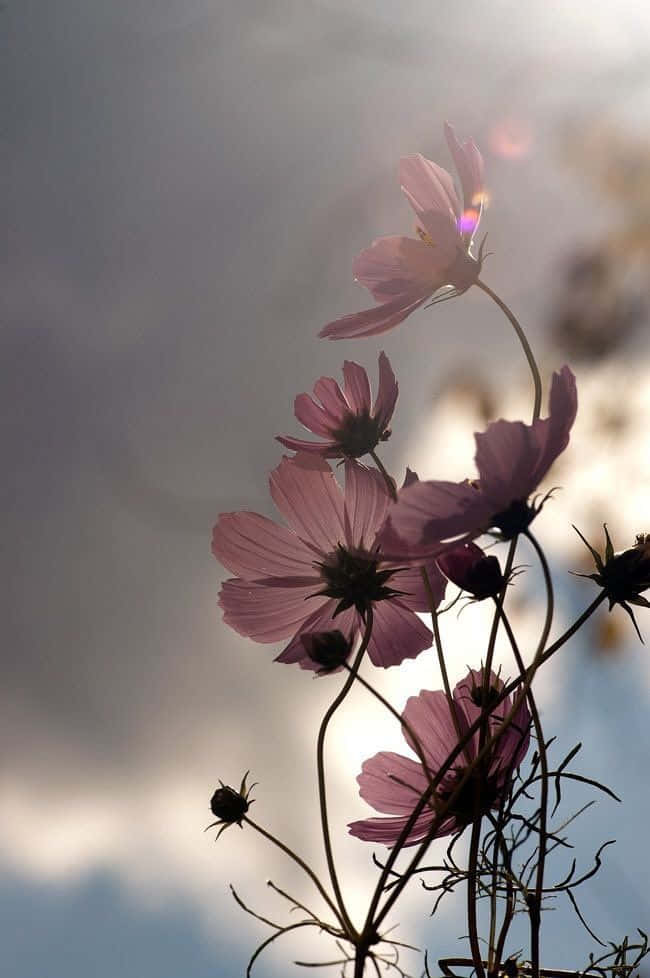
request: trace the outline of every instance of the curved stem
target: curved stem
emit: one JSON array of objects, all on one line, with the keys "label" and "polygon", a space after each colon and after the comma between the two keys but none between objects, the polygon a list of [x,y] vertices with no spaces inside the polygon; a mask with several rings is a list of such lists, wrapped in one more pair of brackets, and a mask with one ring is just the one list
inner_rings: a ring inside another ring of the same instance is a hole
[{"label": "curved stem", "polygon": [[340,912],[316,875],[306,862],[285,844],[255,822],[246,815],[244,815],[241,820],[251,827],[276,846],[292,859],[297,865],[301,867],[314,884],[328,906],[332,911],[341,925],[343,924],[342,918]]},{"label": "curved stem", "polygon": [[329,874],[332,886],[343,923],[350,935],[357,935],[346,909],[336,871],[333,855],[327,810],[324,753],[325,736],[332,717],[346,697],[351,688],[370,640],[373,624],[372,607],[369,607],[366,618],[365,632],[347,679],[339,693],[326,712],[320,725],[317,741],[317,771],[322,834]]},{"label": "curved stem", "polygon": [[483,282],[479,279],[474,284],[494,301],[508,319],[515,331],[527,360],[531,371],[534,387],[534,404],[532,418],[533,422],[539,418],[541,410],[542,389],[540,376],[536,361],[523,329],[511,310],[500,297]]}]

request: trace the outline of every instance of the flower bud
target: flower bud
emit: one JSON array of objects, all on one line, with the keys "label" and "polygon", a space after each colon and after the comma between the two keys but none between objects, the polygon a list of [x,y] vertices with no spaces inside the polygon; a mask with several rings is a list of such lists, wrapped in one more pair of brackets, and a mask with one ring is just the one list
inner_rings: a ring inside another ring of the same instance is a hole
[{"label": "flower bud", "polygon": [[487,556],[476,544],[471,542],[462,544],[442,555],[437,560],[438,566],[448,579],[478,600],[497,596],[503,588],[504,582],[497,556]]},{"label": "flower bud", "polygon": [[249,772],[247,771],[242,780],[238,791],[220,781],[220,787],[215,790],[210,802],[210,807],[217,820],[209,825],[206,830],[215,826],[220,826],[217,839],[226,828],[233,824],[238,824],[241,828],[243,819],[253,801],[249,796],[254,784],[247,788],[246,782]]},{"label": "flower bud", "polygon": [[313,662],[320,666],[319,673],[330,672],[339,669],[347,660],[351,651],[351,643],[340,630],[306,633],[301,636],[301,640],[306,652]]},{"label": "flower bud", "polygon": [[211,800],[210,805],[211,810],[214,815],[223,822],[230,824],[235,822],[240,823],[243,816],[248,810],[249,804],[246,798],[231,787],[222,785],[214,793]]},{"label": "flower bud", "polygon": [[606,524],[603,524],[606,544],[604,558],[592,547],[576,527],[576,531],[590,551],[598,573],[587,575],[577,575],[592,579],[603,588],[609,600],[609,611],[618,602],[630,616],[640,639],[642,640],[633,612],[629,605],[650,607],[650,603],[641,593],[650,587],[650,534],[643,533],[636,535],[635,546],[615,553]]}]

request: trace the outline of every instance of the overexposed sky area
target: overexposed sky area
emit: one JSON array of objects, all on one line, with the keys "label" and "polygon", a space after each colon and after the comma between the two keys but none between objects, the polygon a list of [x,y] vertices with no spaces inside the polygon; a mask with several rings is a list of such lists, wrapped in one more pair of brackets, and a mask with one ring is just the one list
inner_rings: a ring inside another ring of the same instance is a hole
[{"label": "overexposed sky area", "polygon": [[[324,322],[370,304],[350,273],[353,256],[376,236],[413,230],[397,178],[398,157],[419,151],[450,168],[441,125],[446,118],[484,149],[490,205],[483,220],[491,252],[483,277],[521,316],[547,378],[567,357],[552,346],[549,327],[569,257],[609,239],[631,211],[597,182],[593,159],[575,155],[595,126],[643,147],[650,100],[650,14],[641,3],[491,2],[211,2],[207,0],[60,0],[55,4],[11,0],[0,9],[9,253],[3,299],[1,410],[4,470],[3,681],[0,685],[0,866],[0,940],[7,978],[204,978],[239,974],[263,929],[235,908],[226,886],[231,880],[251,904],[273,918],[287,911],[264,885],[268,877],[307,892],[283,861],[249,833],[230,830],[216,847],[203,829],[216,781],[237,782],[248,767],[258,782],[254,816],[321,865],[313,778],[315,727],[337,684],[273,662],[277,649],[248,642],[223,627],[215,596],[225,575],[210,554],[210,530],[219,512],[249,508],[273,516],[266,480],[282,454],[273,435],[298,432],[292,398],[353,358],[375,377],[378,351],[387,351],[402,389],[385,459],[397,473],[408,463],[430,478],[473,475],[472,431],[485,422],[444,391],[459,372],[489,380],[499,412],[527,416],[528,378],[508,324],[479,292],[418,314],[385,336],[330,344],[315,337]],[[601,778],[608,767],[626,804],[602,803],[585,833],[587,860],[603,838],[620,837],[587,910],[616,937],[648,921],[641,816],[649,801],[643,752],[650,668],[619,610],[624,639],[616,656],[592,655],[588,637],[550,670],[541,692],[544,709],[568,748],[582,738],[585,771]],[[623,547],[641,530],[648,490],[648,318],[634,338],[604,361],[575,365],[582,405],[570,452],[558,474],[565,491],[539,518],[539,533],[563,582],[559,621],[566,622],[590,601],[589,584],[567,578],[577,559],[570,521],[596,532],[605,518]],[[353,781],[363,758],[383,747],[399,749],[400,734],[359,695],[333,730],[331,764],[334,823],[354,905],[360,908],[373,876],[369,847],[345,836],[345,823],[366,813]],[[456,678],[481,655],[483,608],[471,608],[449,623],[449,640],[458,651]],[[429,653],[379,680],[396,704],[438,679]],[[407,912],[418,940],[437,956],[456,909],[433,924],[416,886]],[[533,570],[522,585],[521,635],[535,636],[538,583]],[[585,947],[577,920],[548,924],[572,956]],[[604,438],[598,411],[624,413],[626,423]],[[259,974],[286,974],[282,951],[259,963]],[[647,199],[630,209],[647,225]]]}]

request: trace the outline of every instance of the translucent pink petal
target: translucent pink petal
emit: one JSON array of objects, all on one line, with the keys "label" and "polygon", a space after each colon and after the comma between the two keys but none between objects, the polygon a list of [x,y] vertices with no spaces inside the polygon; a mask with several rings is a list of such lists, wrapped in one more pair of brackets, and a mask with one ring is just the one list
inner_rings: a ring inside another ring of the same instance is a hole
[{"label": "translucent pink petal", "polygon": [[[524,700],[511,724],[497,743],[493,757],[492,769],[499,768],[505,772],[511,767],[516,769],[525,755],[529,744],[530,714]],[[470,670],[467,676],[456,685],[453,694],[454,700],[458,707],[462,730],[468,729],[478,718],[481,712],[480,705],[473,700],[472,691],[473,687],[481,688],[483,683],[483,670]],[[509,714],[512,707],[512,700],[509,695],[490,713],[489,730],[491,735],[497,732],[504,718]],[[490,675],[490,686],[501,692],[504,683],[493,671]],[[472,740],[471,750],[472,756],[478,748],[480,734],[477,732]]]},{"label": "translucent pink petal", "polygon": [[453,126],[446,121],[444,128],[446,139],[461,181],[465,210],[471,207],[480,206],[480,199],[484,189],[484,166],[482,156],[473,140],[469,139],[462,144],[456,135]]},{"label": "translucent pink petal", "polygon": [[337,543],[345,539],[343,516],[343,495],[327,462],[316,455],[300,453],[292,458],[284,457],[281,463],[270,475],[270,488],[272,497],[277,507],[298,536],[309,542],[321,553],[325,554],[333,551]]},{"label": "translucent pink petal", "polygon": [[[391,580],[391,584],[400,592],[400,601],[412,611],[427,612],[431,610],[428,592],[422,577],[420,565],[410,566],[396,574]],[[446,581],[433,558],[425,564],[433,598],[434,608],[437,608],[444,597],[446,586]]]},{"label": "translucent pink petal", "polygon": [[268,587],[264,583],[247,581],[237,578],[225,582],[220,592],[219,603],[224,612],[224,622],[235,629],[240,634],[263,643],[278,641],[290,635],[323,606],[326,599],[321,596],[311,597],[318,586],[286,587]]},{"label": "translucent pink petal", "polygon": [[271,521],[264,516],[249,512],[222,513],[213,531],[212,551],[216,558],[233,573],[249,580],[270,576],[313,574],[313,554],[290,530]]},{"label": "translucent pink petal", "polygon": [[[370,818],[349,823],[348,828],[351,835],[366,841],[379,843],[390,847],[396,843],[408,821],[408,816],[389,818]],[[418,817],[405,843],[405,847],[415,845],[424,840],[428,834],[434,818],[434,812],[429,808],[425,813]],[[443,826],[437,835],[448,834],[448,830],[442,832]]]},{"label": "translucent pink petal", "polygon": [[536,420],[532,425],[500,420],[489,425],[485,432],[475,435],[477,449],[475,458],[480,477],[481,490],[489,499],[495,513],[504,508],[514,500],[525,500],[533,492],[559,454],[566,448],[577,409],[577,397],[575,377],[566,365],[559,374],[554,372],[551,389],[549,418]]},{"label": "translucent pink petal", "polygon": [[[577,414],[577,392],[575,376],[566,364],[560,371],[553,373],[549,402],[549,418],[545,421],[546,427],[537,468],[535,472],[536,486],[540,482],[554,461],[568,445],[570,432]],[[545,422],[535,422],[539,426]]]},{"label": "translucent pink petal", "polygon": [[294,413],[299,422],[306,428],[316,434],[326,438],[330,437],[333,429],[337,426],[332,423],[332,419],[330,415],[306,393],[302,393],[297,396],[294,401]]},{"label": "translucent pink petal", "polygon": [[398,385],[388,358],[383,351],[379,355],[379,378],[377,394],[373,409],[373,413],[381,428],[387,427],[393,414],[398,395]]},{"label": "translucent pink petal", "polygon": [[297,452],[306,452],[319,455],[324,458],[335,458],[340,457],[341,453],[338,447],[338,443],[331,439],[323,442],[312,442],[287,436],[276,436],[276,440],[280,442],[284,447]]},{"label": "translucent pink petal", "polygon": [[[457,745],[458,739],[449,704],[444,692],[440,690],[435,691],[423,690],[418,695],[409,698],[403,711],[403,715],[420,744],[432,772],[437,772],[442,766],[450,753]],[[411,748],[415,749],[410,734],[403,729],[404,737]]]},{"label": "translucent pink petal", "polygon": [[475,461],[479,472],[481,493],[488,499],[493,515],[504,509],[514,500],[526,500],[536,485],[535,475],[540,457],[539,429],[520,422],[500,420],[488,425],[486,432],[475,434],[476,448]]},{"label": "translucent pink petal", "polygon": [[314,384],[314,393],[321,403],[326,413],[331,420],[331,427],[338,428],[342,420],[349,412],[349,408],[344,395],[339,385],[333,378],[327,377],[322,377]]},{"label": "translucent pink petal", "polygon": [[349,406],[353,413],[360,414],[366,412],[370,415],[371,407],[371,396],[370,385],[366,371],[359,365],[351,361],[346,360],[343,365],[344,387],[345,397]]},{"label": "translucent pink petal", "polygon": [[319,632],[338,629],[347,637],[354,630],[356,635],[356,625],[358,617],[354,609],[348,609],[340,614],[333,618],[337,604],[337,600],[320,598],[324,603],[304,620],[298,630],[284,650],[276,657],[275,661],[289,664],[298,662],[302,668],[317,671],[320,667],[310,659],[300,637],[307,632]]},{"label": "translucent pink petal", "polygon": [[432,291],[444,282],[443,268],[436,252],[431,246],[419,240],[403,236],[387,236],[376,240],[357,256],[353,264],[353,276],[369,290],[377,302],[387,302],[398,296],[418,290]]},{"label": "translucent pink petal", "polygon": [[[401,158],[399,169],[400,182],[403,190],[414,204],[415,211],[421,219],[424,214],[437,212],[447,215],[451,212],[453,225],[455,226],[455,219],[461,216],[461,206],[450,174],[443,168],[419,154]],[[425,230],[429,230],[425,223]]]},{"label": "translucent pink petal", "polygon": [[363,762],[361,774],[357,778],[361,797],[377,811],[389,814],[410,814],[429,784],[421,763],[393,752],[381,752]]},{"label": "translucent pink petal", "polygon": [[444,279],[424,291],[416,291],[402,294],[387,302],[374,308],[342,317],[329,323],[321,329],[318,335],[323,338],[335,339],[351,338],[378,334],[392,328],[401,322],[426,301],[435,290],[445,284]]},{"label": "translucent pink petal", "polygon": [[387,528],[380,537],[387,554],[396,541],[390,539],[392,531],[408,545],[412,544],[424,548],[431,547],[431,556],[441,550],[434,545],[441,540],[477,530],[494,512],[482,493],[469,482],[456,483],[444,481],[418,481],[399,491],[397,503],[391,508]]},{"label": "translucent pink petal", "polygon": [[421,652],[431,647],[432,635],[430,631],[416,615],[397,599],[379,601],[374,606],[374,623],[370,642],[368,648],[368,654],[373,664],[383,667],[398,665],[405,659],[415,658]]},{"label": "translucent pink petal", "polygon": [[388,509],[391,503],[383,478],[379,472],[351,459],[345,459],[345,512],[346,544],[353,549],[373,549],[378,531],[384,523]]}]

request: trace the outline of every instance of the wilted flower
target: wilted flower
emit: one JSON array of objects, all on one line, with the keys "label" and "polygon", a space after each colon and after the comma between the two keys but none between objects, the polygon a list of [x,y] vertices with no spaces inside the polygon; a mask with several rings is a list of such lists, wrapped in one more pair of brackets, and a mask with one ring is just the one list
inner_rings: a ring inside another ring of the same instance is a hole
[{"label": "wilted flower", "polygon": [[575,378],[570,369],[566,366],[553,375],[549,403],[549,417],[535,420],[532,424],[502,420],[491,423],[484,432],[475,435],[476,449],[475,460],[480,478],[456,483],[445,481],[416,481],[399,491],[397,503],[393,506],[382,540],[386,552],[394,556],[400,553],[424,555],[438,553],[450,547],[442,547],[440,542],[464,535],[469,538],[492,528],[497,529],[503,539],[509,539],[526,528],[539,511],[539,507],[528,503],[528,497],[536,488],[560,453],[566,448],[577,409],[577,396]]},{"label": "wilted flower", "polygon": [[343,391],[333,378],[322,377],[314,385],[314,398],[304,392],[296,397],[294,407],[296,417],[306,428],[323,439],[320,443],[284,436],[277,436],[277,440],[289,449],[314,453],[326,458],[360,457],[374,450],[378,443],[390,437],[389,423],[393,413],[398,394],[398,386],[387,356],[382,352],[379,356],[379,384],[374,406],[372,406],[370,385],[366,371],[354,362],[345,361],[343,365],[344,386]]},{"label": "wilted flower", "polygon": [[380,238],[358,255],[353,264],[354,277],[369,290],[379,305],[359,313],[348,315],[326,325],[318,335],[335,339],[372,335],[389,329],[401,322],[443,286],[453,286],[457,294],[467,290],[477,279],[481,271],[482,253],[476,259],[471,253],[472,240],[480,220],[484,194],[482,157],[472,140],[460,143],[451,125],[445,123],[445,135],[461,180],[463,199],[462,205],[450,175],[446,170],[419,154],[400,160],[400,180],[403,190],[417,217],[416,229],[419,240],[398,235]]},{"label": "wilted flower", "polygon": [[439,567],[445,576],[460,588],[478,600],[495,597],[499,594],[505,584],[497,556],[488,555],[473,542],[463,543],[440,556],[437,561]]},{"label": "wilted flower", "polygon": [[630,616],[640,640],[643,641],[630,604],[650,608],[650,602],[642,596],[642,592],[650,588],[650,534],[638,534],[634,547],[615,553],[606,524],[604,526],[606,545],[604,559],[588,542],[579,530],[574,528],[593,556],[598,573],[587,575],[576,575],[593,579],[605,592],[609,601],[609,611],[616,604],[620,604]]},{"label": "wilted flower", "polygon": [[[443,691],[423,691],[407,701],[403,716],[417,740],[427,765],[426,771],[420,761],[391,752],[381,752],[363,763],[358,780],[361,797],[377,810],[392,816],[387,818],[370,818],[349,824],[350,833],[361,839],[393,846],[405,827],[417,803],[458,743],[458,734],[452,718],[450,704]],[[477,804],[479,815],[498,807],[509,786],[513,772],[522,762],[529,745],[530,713],[523,701],[513,720],[481,764],[477,766],[433,836],[441,837],[460,831],[474,820]],[[404,844],[411,847],[426,838],[436,817],[436,810],[449,798],[479,752],[480,733],[478,729],[435,790],[435,794],[417,818]],[[465,734],[481,714],[484,700],[483,670],[471,670],[453,691],[453,706],[461,735]],[[506,697],[497,707],[489,708],[503,690],[503,682],[491,672],[486,706],[489,711],[488,736],[495,734],[512,707],[511,697]],[[404,737],[411,748],[415,749],[411,734],[403,727]]]},{"label": "wilted flower", "polygon": [[[213,532],[213,554],[238,577],[225,582],[219,595],[225,621],[241,634],[261,642],[273,642],[293,636],[277,660],[288,663],[299,662],[302,668],[317,669],[302,641],[304,634],[338,630],[355,638],[364,627],[370,607],[373,611],[373,626],[368,647],[371,662],[386,667],[414,657],[431,645],[431,633],[414,612],[430,610],[419,567],[385,561],[377,538],[391,501],[380,473],[348,458],[345,463],[345,491],[344,495],[326,462],[317,456],[300,453],[292,458],[285,457],[270,477],[271,496],[290,527],[279,526],[263,516],[248,512],[222,514]],[[433,560],[427,566],[436,607],[444,593],[444,580]]]},{"label": "wilted flower", "polygon": [[220,787],[216,789],[211,799],[210,806],[212,812],[218,820],[206,827],[206,831],[215,826],[221,826],[216,838],[218,839],[223,831],[231,824],[237,824],[242,828],[242,820],[254,800],[250,798],[250,793],[256,784],[247,787],[246,782],[249,772],[247,771],[243,778],[238,791],[220,781]]}]

